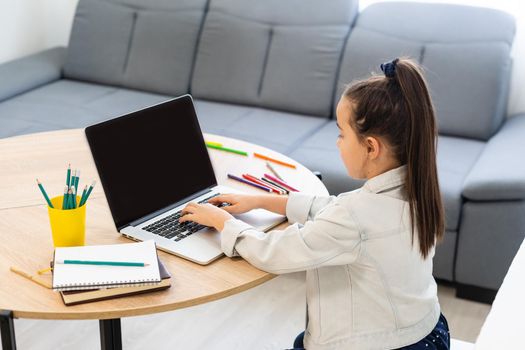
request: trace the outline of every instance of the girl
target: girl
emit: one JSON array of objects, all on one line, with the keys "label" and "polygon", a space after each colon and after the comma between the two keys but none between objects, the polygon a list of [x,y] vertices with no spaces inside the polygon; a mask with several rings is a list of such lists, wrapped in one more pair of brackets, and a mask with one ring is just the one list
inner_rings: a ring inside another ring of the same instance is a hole
[{"label": "girl", "polygon": [[[408,59],[396,59],[380,66],[385,76],[375,76],[347,87],[337,106],[337,125],[340,132],[336,144],[349,176],[367,180],[362,188],[336,196],[322,197],[292,192],[288,197],[273,195],[248,195],[226,194],[213,198],[210,204],[188,204],[180,221],[192,221],[214,227],[221,232],[221,248],[227,256],[241,256],[256,267],[269,272],[279,274],[297,271],[306,271],[308,318],[306,331],[297,337],[294,347],[312,349],[449,349],[448,323],[440,312],[436,284],[432,275],[432,260],[435,244],[444,234],[444,216],[436,169],[436,124],[433,107],[425,81],[418,66]],[[259,231],[230,215],[255,209],[262,208],[285,215],[293,225],[267,234]],[[213,205],[223,202],[232,204],[221,209]]]}]

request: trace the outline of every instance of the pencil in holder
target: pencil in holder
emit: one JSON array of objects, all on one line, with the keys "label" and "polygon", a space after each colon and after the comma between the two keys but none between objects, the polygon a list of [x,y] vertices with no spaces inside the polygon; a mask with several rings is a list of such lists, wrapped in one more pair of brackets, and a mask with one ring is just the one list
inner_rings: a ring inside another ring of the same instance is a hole
[{"label": "pencil in holder", "polygon": [[75,209],[71,209],[63,210],[58,208],[62,208],[63,196],[58,196],[51,199],[54,209],[48,206],[48,210],[54,247],[58,247],[81,246],[85,245],[85,230],[86,204],[79,207],[80,200],[80,196],[76,196],[77,205]]}]

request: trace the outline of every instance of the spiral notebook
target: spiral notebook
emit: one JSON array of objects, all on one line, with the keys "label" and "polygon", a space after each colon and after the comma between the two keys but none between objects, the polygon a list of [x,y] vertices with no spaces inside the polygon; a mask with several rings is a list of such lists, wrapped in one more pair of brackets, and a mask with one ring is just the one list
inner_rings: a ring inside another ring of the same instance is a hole
[{"label": "spiral notebook", "polygon": [[[161,280],[155,243],[152,239],[144,242],[107,245],[68,247],[56,248],[53,263],[54,267],[52,289],[59,291],[74,290],[81,290],[99,288],[124,287],[148,285],[159,283]],[[142,262],[150,265],[144,267],[70,264],[56,263],[64,260],[110,261],[129,262]]]}]

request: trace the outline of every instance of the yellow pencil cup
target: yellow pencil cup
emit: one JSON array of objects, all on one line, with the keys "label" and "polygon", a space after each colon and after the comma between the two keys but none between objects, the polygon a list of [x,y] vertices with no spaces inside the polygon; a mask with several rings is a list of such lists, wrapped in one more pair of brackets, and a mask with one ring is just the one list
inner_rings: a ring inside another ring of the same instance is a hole
[{"label": "yellow pencil cup", "polygon": [[78,207],[81,196],[76,196],[77,208],[75,209],[61,210],[62,206],[63,196],[58,196],[51,199],[54,208],[48,207],[49,216],[54,247],[82,246],[85,245],[85,231],[86,203],[82,206]]}]

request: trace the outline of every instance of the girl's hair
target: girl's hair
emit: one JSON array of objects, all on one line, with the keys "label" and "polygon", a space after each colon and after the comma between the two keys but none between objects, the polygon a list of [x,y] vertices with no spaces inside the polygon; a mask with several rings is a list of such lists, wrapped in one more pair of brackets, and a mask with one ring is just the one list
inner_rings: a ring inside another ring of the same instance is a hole
[{"label": "girl's hair", "polygon": [[412,239],[414,236],[414,221],[416,222],[419,241],[419,247],[422,257],[426,258],[437,240],[441,239],[444,233],[444,210],[439,188],[436,163],[436,153],[437,131],[434,110],[426,82],[418,65],[409,59],[403,58],[381,65],[385,76],[375,76],[348,86],[342,95],[352,103],[354,117],[349,121],[361,141],[367,136],[377,136],[385,139],[400,163],[407,165],[405,187],[410,207],[412,230]]}]

